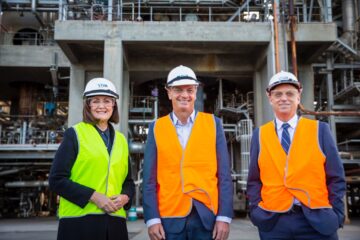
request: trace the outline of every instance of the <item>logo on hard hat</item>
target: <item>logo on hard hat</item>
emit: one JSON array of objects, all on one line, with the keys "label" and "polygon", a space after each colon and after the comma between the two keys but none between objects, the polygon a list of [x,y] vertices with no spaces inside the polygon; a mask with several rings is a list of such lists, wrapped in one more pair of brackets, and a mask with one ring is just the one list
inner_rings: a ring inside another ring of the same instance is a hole
[{"label": "logo on hard hat", "polygon": [[109,86],[107,84],[103,83],[99,83],[98,86],[100,88],[106,88]]},{"label": "logo on hard hat", "polygon": [[293,80],[291,79],[287,76],[280,76],[279,79],[279,81],[288,80]]}]

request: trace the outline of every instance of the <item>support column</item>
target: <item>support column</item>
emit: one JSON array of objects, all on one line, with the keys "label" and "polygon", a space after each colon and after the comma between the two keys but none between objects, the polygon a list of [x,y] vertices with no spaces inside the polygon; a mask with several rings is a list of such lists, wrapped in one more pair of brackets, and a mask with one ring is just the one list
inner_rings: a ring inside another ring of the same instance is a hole
[{"label": "support column", "polygon": [[287,26],[279,23],[279,54],[280,70],[285,71],[289,71],[288,61],[288,57],[287,38],[287,34],[286,30]]},{"label": "support column", "polygon": [[130,86],[129,71],[125,70],[123,73],[123,99],[121,108],[118,110],[120,110],[119,115],[120,113],[120,127],[121,131],[125,136],[128,140],[128,128],[129,108],[129,100]]},{"label": "support column", "polygon": [[[274,42],[272,39],[268,47],[266,60],[267,62],[265,66],[264,66],[260,69],[261,83],[259,91],[259,93],[262,97],[262,119],[260,120],[260,124],[263,124],[275,118],[274,117],[273,111],[268,99],[266,92],[270,78],[276,73],[275,64],[274,52],[274,48],[273,46]],[[283,63],[281,62],[280,62],[280,66]],[[281,70],[281,66],[280,67]]]},{"label": "support column", "polygon": [[[301,98],[301,102],[305,108],[313,111],[314,109],[314,75],[312,66],[309,64],[305,65],[299,65],[298,69],[299,71],[299,75],[298,79],[301,83],[303,87],[303,90]],[[314,116],[310,115],[306,116],[309,118],[314,118]]]},{"label": "support column", "polygon": [[68,123],[68,127],[70,127],[79,122],[82,121],[83,98],[83,93],[85,86],[85,71],[82,65],[76,65],[72,64],[70,68],[70,72],[69,95],[69,102]]},{"label": "support column", "polygon": [[[123,105],[123,100],[124,102],[123,95],[123,54],[122,41],[117,37],[111,37],[113,38],[106,39],[104,45],[104,77],[108,79],[113,82],[118,92],[119,96],[118,105],[120,109]],[[119,130],[125,134],[124,131],[126,129],[120,129],[120,124],[117,124],[114,126],[116,130]],[[120,115],[120,123],[124,121],[123,116]]]},{"label": "support column", "polygon": [[256,71],[254,74],[253,81],[254,90],[253,88],[254,94],[254,122],[255,126],[258,127],[263,124],[263,120],[262,122],[263,116],[263,96],[262,85],[261,83],[262,81],[260,72]]},{"label": "support column", "polygon": [[[327,56],[326,62],[327,72],[327,79],[326,77],[327,83],[327,99],[328,97],[327,104],[327,110],[331,112],[334,105],[334,98],[333,93],[334,95],[333,86],[333,73],[332,75],[333,67],[333,63],[334,61],[332,53],[328,53]],[[330,115],[328,119],[330,127],[331,130],[335,139],[336,144],[337,142],[336,129],[335,119],[335,117],[334,115]]]}]

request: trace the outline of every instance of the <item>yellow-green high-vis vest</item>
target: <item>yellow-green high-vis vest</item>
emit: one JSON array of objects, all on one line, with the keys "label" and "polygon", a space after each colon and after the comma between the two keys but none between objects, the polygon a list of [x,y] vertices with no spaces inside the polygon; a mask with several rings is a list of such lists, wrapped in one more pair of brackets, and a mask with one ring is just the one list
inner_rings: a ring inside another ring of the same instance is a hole
[{"label": "yellow-green high-vis vest", "polygon": [[[115,195],[120,194],[122,189],[122,185],[128,173],[128,146],[124,135],[117,131],[115,131],[115,136],[110,156],[102,138],[94,126],[87,123],[82,122],[73,126],[76,133],[79,146],[78,150],[78,154],[74,164],[71,170],[70,180],[93,189],[98,192],[104,194],[109,197]],[[100,209],[93,203],[89,201],[84,209],[62,197],[60,198],[59,213],[59,218],[72,217],[79,217],[90,214],[104,214],[104,211]],[[110,214],[115,216],[126,217],[125,211],[122,207],[119,211]]]}]

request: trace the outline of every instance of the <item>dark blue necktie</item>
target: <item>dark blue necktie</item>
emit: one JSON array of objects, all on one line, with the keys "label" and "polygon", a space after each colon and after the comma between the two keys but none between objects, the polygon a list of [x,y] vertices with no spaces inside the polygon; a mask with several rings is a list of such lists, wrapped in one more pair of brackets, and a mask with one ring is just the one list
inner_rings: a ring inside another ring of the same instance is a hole
[{"label": "dark blue necktie", "polygon": [[283,148],[286,153],[287,155],[288,153],[291,142],[290,137],[288,130],[288,128],[291,126],[287,123],[283,123],[282,127],[283,129],[281,139],[281,144]]}]

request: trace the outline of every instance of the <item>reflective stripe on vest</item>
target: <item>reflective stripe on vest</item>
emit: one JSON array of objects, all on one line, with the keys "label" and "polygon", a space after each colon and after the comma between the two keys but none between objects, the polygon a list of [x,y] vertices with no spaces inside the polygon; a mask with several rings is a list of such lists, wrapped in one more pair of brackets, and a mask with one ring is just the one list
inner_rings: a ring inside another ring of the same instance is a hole
[{"label": "reflective stripe on vest", "polygon": [[312,209],[321,208],[331,208],[328,198],[328,194],[326,182],[326,176],[324,166],[326,159],[319,145],[318,138],[318,121],[308,119],[304,118],[300,118],[290,147],[288,156],[284,151],[277,136],[274,121],[269,122],[260,128],[260,150],[258,162],[260,170],[260,176],[262,184],[261,195],[262,200],[258,205],[265,210],[276,212],[287,212],[291,207],[295,197],[304,205]]},{"label": "reflective stripe on vest", "polygon": [[214,115],[198,112],[196,116],[186,148],[183,149],[178,139],[175,127],[169,115],[158,119],[155,124],[154,131],[157,149],[157,180],[158,184],[157,193],[160,216],[164,218],[167,217],[182,217],[186,216],[190,213],[192,206],[192,198],[201,202],[206,206],[216,215],[218,210],[218,189],[216,147],[216,128]]},{"label": "reflective stripe on vest", "polygon": [[[77,157],[71,171],[70,180],[77,183],[88,187],[94,189],[98,192],[104,194],[109,197],[115,195],[120,194],[122,189],[122,185],[128,173],[128,151],[127,142],[124,136],[120,133],[116,131],[110,157],[102,138],[96,129],[93,125],[82,122],[75,125],[74,128],[77,135],[77,140],[79,145]],[[90,214],[104,214],[103,210],[99,209],[94,203],[90,202],[83,208],[82,208],[62,197],[60,198],[59,213],[59,217],[78,217]],[[122,207],[121,209],[110,215],[126,217],[126,213]]]}]

